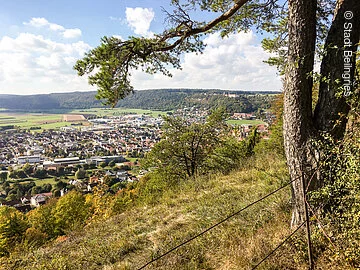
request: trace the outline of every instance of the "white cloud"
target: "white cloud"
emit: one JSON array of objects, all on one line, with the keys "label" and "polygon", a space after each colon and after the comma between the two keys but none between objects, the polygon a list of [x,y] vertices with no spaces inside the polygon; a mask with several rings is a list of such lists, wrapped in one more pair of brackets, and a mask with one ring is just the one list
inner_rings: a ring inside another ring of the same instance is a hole
[{"label": "white cloud", "polygon": [[[203,53],[199,55],[192,53],[185,54],[182,60],[183,70],[171,70],[174,78],[169,78],[160,74],[150,75],[137,71],[133,71],[132,83],[136,89],[167,88],[210,88],[252,90],[281,90],[281,80],[276,74],[276,70],[262,62],[270,56],[263,51],[252,32],[231,35],[223,40],[218,34],[211,34],[205,40],[207,46]],[[71,42],[57,41],[48,38],[48,36],[55,37],[50,32],[40,32],[44,35],[29,33],[21,33],[14,37],[4,36],[0,38],[0,93],[27,94],[86,90],[95,89],[88,85],[86,77],[78,77],[73,67],[77,59],[83,57],[84,53],[92,48],[84,41]],[[69,39],[81,36],[81,30],[63,28],[59,25],[53,24],[42,18],[33,18],[26,24],[32,27],[44,28],[57,33],[64,39],[66,32]],[[132,21],[134,29],[139,33],[150,34],[149,29],[153,17],[149,16],[146,20],[127,20]],[[141,18],[137,12],[141,13],[145,9],[132,9],[133,13],[128,17],[135,16]]]},{"label": "white cloud", "polygon": [[83,41],[68,43],[55,42],[40,35],[36,35],[29,33],[21,33],[15,38],[5,36],[0,39],[0,69],[1,73],[0,84],[0,93],[28,94],[37,93],[62,92],[66,91],[87,90],[92,89],[87,83],[87,79],[83,77],[78,77],[73,67],[77,59],[80,59],[91,47]]},{"label": "white cloud", "polygon": [[136,89],[165,88],[163,87],[174,88],[212,88],[242,90],[281,90],[281,80],[276,74],[276,69],[262,62],[271,56],[263,50],[256,40],[255,35],[251,32],[230,35],[228,38],[223,39],[217,34],[211,34],[204,41],[207,45],[203,53],[198,55],[194,53],[185,54],[182,63],[182,70],[171,69],[173,76],[171,79],[160,74],[150,75],[141,74],[138,70],[134,72],[134,85]]},{"label": "white cloud", "polygon": [[76,28],[74,29],[66,29],[63,33],[64,38],[73,39],[71,38],[76,38],[80,37],[82,33],[80,29]]},{"label": "white cloud", "polygon": [[56,31],[63,31],[66,29],[62,26],[54,23],[50,23],[47,19],[40,17],[36,17],[38,18],[30,18],[32,19],[28,22],[24,22],[23,24],[25,25],[29,25],[31,26],[40,28],[41,27],[47,27],[51,30]]},{"label": "white cloud", "polygon": [[36,17],[38,18],[33,18],[28,22],[24,22],[23,24],[38,28],[46,28],[52,31],[59,32],[60,32],[63,37],[69,39],[75,38],[79,38],[82,34],[81,30],[77,28],[73,29],[67,29],[61,25],[49,22],[47,19],[40,17]]},{"label": "white cloud", "polygon": [[139,8],[141,7],[131,8],[127,7],[125,12],[126,14],[126,19],[128,24],[133,31],[134,29],[134,33],[140,35],[145,36],[149,36],[153,35],[153,33],[149,31],[150,25],[152,21],[154,18],[155,14],[152,8]]},{"label": "white cloud", "polygon": [[120,40],[124,40],[124,38],[122,36],[118,35],[113,35],[111,36]]}]

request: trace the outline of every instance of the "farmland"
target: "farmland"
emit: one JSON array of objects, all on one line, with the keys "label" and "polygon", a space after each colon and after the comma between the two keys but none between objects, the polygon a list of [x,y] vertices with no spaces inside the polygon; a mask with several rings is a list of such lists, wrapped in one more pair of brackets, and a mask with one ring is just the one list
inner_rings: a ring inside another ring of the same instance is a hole
[{"label": "farmland", "polygon": [[69,123],[62,122],[62,114],[43,114],[21,113],[14,113],[5,111],[0,113],[0,126],[5,126],[12,125],[17,126],[23,128],[39,127],[47,129],[59,127],[69,125]]},{"label": "farmland", "polygon": [[[13,112],[5,110],[0,110],[0,126],[12,126],[28,129],[37,127],[40,129],[57,129],[61,127],[69,126],[72,124],[89,124],[83,121],[67,122],[63,120],[63,116],[71,114],[84,115],[95,115],[98,117],[105,117],[118,116],[128,114],[143,114],[155,117],[166,115],[167,112],[151,110],[124,108],[92,108],[90,109],[80,109],[69,111],[60,111],[62,110],[50,111],[47,113],[25,113]],[[227,123],[233,125],[239,126],[240,125],[251,125],[264,124],[264,122],[260,120],[228,120]]]},{"label": "farmland", "polygon": [[229,124],[237,126],[244,125],[254,125],[263,124],[265,123],[261,120],[227,120],[226,122]]},{"label": "farmland", "polygon": [[127,114],[144,114],[149,115],[153,117],[157,117],[160,115],[164,115],[167,113],[162,111],[148,110],[141,109],[123,108],[92,108],[90,109],[86,109],[74,110],[68,113],[79,114],[94,114],[101,117],[108,116],[117,116]]},{"label": "farmland", "polygon": [[[70,126],[72,123],[66,122],[63,119],[63,113],[59,111],[55,113],[21,113],[8,111],[2,110],[4,111],[0,111],[0,126],[9,126],[9,125],[26,129],[37,127],[44,129],[56,129],[61,127]],[[95,115],[99,117],[112,116],[117,116],[127,114],[146,114],[155,117],[166,114],[166,112],[156,111],[137,109],[131,109],[117,108],[113,109],[105,108],[94,108],[90,109],[76,110],[70,111],[66,111],[66,115],[73,114],[82,114],[87,115],[91,114]],[[80,123],[75,121],[72,124]]]}]

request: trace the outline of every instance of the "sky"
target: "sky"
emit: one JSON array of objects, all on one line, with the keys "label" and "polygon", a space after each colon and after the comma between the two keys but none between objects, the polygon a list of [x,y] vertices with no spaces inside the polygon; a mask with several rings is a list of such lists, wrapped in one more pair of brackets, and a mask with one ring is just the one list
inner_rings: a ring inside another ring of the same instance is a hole
[{"label": "sky", "polygon": [[[76,61],[82,58],[86,52],[100,44],[101,36],[114,36],[124,39],[130,36],[149,36],[164,31],[164,13],[161,8],[171,11],[169,4],[170,0],[104,0],[100,1],[78,0],[0,0],[1,5],[0,14],[0,94],[41,94],[65,92],[97,90],[88,84],[86,77],[79,77],[73,67]],[[132,71],[131,82],[136,90],[167,88],[203,88],[231,90],[281,90],[281,81],[274,68],[262,62],[270,56],[263,51],[260,44],[262,37],[258,33],[250,32],[233,34],[223,40],[215,33],[207,36],[204,41],[207,46],[202,54],[188,53],[182,57],[182,70],[169,69],[173,75],[172,79],[161,74],[149,75],[139,71]],[[215,14],[207,13],[203,15],[199,12],[194,15],[206,20],[214,19]]]}]

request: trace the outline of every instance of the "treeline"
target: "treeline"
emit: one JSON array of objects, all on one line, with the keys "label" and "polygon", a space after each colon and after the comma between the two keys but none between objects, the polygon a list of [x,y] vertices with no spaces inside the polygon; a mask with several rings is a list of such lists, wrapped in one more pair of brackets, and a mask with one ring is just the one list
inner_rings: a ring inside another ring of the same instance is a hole
[{"label": "treeline", "polygon": [[[207,109],[219,107],[225,107],[228,112],[254,112],[260,109],[265,109],[269,107],[274,95],[278,92],[258,92],[236,91],[210,90],[204,89],[159,89],[155,90],[135,91],[133,94],[118,102],[117,107],[159,110],[166,111],[181,108],[194,106],[200,109]],[[96,91],[79,92],[21,96],[17,95],[0,95],[0,108],[11,110],[26,111],[69,110],[72,109],[83,109],[99,107],[103,106],[101,100],[96,100]],[[237,97],[230,96],[235,94]]]},{"label": "treeline", "polygon": [[117,107],[134,108],[165,111],[187,107],[196,107],[196,108],[208,110],[216,108],[225,108],[229,112],[255,112],[261,109],[265,109],[269,108],[274,96],[278,92],[257,92],[235,91],[212,90],[200,89],[165,89],[161,90],[155,90],[137,91],[133,94],[122,100],[118,103]]},{"label": "treeline", "polygon": [[58,109],[71,109],[82,108],[101,107],[101,102],[95,99],[95,92],[74,92],[72,93],[59,93],[53,94],[31,95],[0,95],[0,108],[11,110],[26,111],[30,111],[37,110],[42,111]]}]

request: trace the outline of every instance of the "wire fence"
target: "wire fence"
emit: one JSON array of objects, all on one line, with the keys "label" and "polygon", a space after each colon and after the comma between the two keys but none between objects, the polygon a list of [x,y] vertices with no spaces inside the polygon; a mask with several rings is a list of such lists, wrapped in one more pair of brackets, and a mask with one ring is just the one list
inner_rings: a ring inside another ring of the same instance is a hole
[{"label": "wire fence", "polygon": [[307,222],[305,221],[300,225],[287,237],[266,256],[253,267],[252,270],[256,269],[259,266],[269,258],[283,245],[294,235],[298,232],[298,230]]},{"label": "wire fence", "polygon": [[137,269],[140,270],[145,268],[148,266],[156,261],[157,261],[181,247],[192,241],[218,226],[244,211],[250,207],[264,200],[274,194],[278,192],[297,180],[301,179],[303,177],[297,177],[284,185],[253,202],[249,204],[237,211],[228,216],[222,220],[209,227],[201,232],[169,250],[148,262],[139,268]]},{"label": "wire fence", "polygon": [[[333,152],[332,154],[328,155],[322,164],[318,165],[311,175],[306,187],[305,186],[305,182],[303,175],[296,178],[288,182],[280,187],[257,200],[249,204],[218,222],[192,237],[185,241],[179,244],[160,255],[154,258],[145,264],[141,266],[138,270],[144,269],[151,264],[159,260],[183,246],[222,224],[237,215],[254,205],[262,201],[283,189],[298,180],[303,180],[304,202],[304,207],[310,210],[320,224],[320,222],[318,218],[315,213],[315,210],[311,208],[306,198],[306,194],[309,188],[311,183],[315,176],[319,171],[326,161],[333,156]],[[307,214],[305,222],[303,222],[290,234],[268,254],[255,265],[252,269],[256,269],[257,268],[268,259],[282,246],[290,239],[306,224],[309,226],[309,217]],[[309,244],[309,249],[310,269],[312,269],[311,254],[311,249]],[[322,232],[329,241],[331,240],[327,233],[322,229]],[[277,176],[268,174],[272,177],[275,177],[279,179]],[[310,241],[310,235],[308,235],[308,241]]]}]

